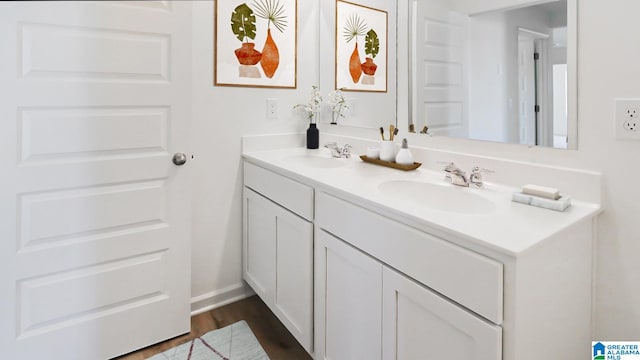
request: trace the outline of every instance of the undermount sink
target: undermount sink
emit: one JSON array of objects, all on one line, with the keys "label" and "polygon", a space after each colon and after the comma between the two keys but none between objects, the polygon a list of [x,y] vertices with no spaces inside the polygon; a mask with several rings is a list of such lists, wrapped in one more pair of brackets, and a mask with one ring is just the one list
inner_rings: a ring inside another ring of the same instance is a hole
[{"label": "undermount sink", "polygon": [[385,194],[395,198],[412,202],[428,209],[454,213],[475,214],[489,213],[495,210],[496,204],[492,201],[474,192],[484,190],[480,189],[471,189],[463,187],[459,187],[446,183],[442,184],[402,180],[400,181],[390,181],[379,184],[378,189]]},{"label": "undermount sink", "polygon": [[346,164],[345,160],[341,159],[334,158],[329,156],[324,156],[305,154],[301,154],[299,155],[294,155],[286,157],[282,160],[286,162],[286,163],[291,164],[299,165],[312,168],[335,168],[344,166]]}]

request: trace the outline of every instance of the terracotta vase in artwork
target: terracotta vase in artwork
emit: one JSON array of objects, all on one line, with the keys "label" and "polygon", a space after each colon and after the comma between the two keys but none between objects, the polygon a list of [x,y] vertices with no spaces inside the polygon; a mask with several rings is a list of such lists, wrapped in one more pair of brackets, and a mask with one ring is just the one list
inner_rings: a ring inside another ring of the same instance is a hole
[{"label": "terracotta vase in artwork", "polygon": [[267,38],[264,47],[262,51],[262,58],[260,62],[262,68],[267,78],[271,78],[273,77],[279,65],[279,53],[278,48],[271,35],[270,28],[267,31]]},{"label": "terracotta vase in artwork", "polygon": [[367,75],[371,76],[375,75],[375,73],[377,69],[377,65],[374,63],[372,58],[368,57],[366,57],[365,62],[361,64],[361,68],[363,72]]},{"label": "terracotta vase in artwork", "polygon": [[353,82],[357,84],[362,74],[361,60],[359,54],[358,49],[358,45],[356,42],[354,50],[350,58],[349,67],[349,71],[352,78]]},{"label": "terracotta vase in artwork", "polygon": [[247,42],[242,43],[242,47],[235,50],[235,54],[238,60],[241,65],[248,65],[246,66],[256,65],[261,60],[263,55],[257,50],[255,50],[255,43]]}]

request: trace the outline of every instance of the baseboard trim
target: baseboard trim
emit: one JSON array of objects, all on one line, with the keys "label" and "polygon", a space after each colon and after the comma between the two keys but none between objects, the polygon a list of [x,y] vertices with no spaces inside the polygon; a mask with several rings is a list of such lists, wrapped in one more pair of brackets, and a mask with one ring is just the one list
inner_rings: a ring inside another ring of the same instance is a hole
[{"label": "baseboard trim", "polygon": [[253,290],[245,283],[241,283],[232,285],[225,288],[200,295],[192,298],[191,301],[191,317],[199,314],[228,304],[246,298],[255,294]]}]

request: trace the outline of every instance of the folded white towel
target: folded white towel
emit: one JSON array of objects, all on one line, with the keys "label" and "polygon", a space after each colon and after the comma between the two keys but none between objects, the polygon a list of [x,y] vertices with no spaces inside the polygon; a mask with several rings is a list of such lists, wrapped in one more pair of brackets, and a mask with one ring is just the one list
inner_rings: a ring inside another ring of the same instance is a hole
[{"label": "folded white towel", "polygon": [[567,197],[560,197],[559,199],[555,200],[534,196],[518,192],[512,194],[512,201],[529,205],[543,208],[558,211],[565,211],[571,204],[571,199]]}]

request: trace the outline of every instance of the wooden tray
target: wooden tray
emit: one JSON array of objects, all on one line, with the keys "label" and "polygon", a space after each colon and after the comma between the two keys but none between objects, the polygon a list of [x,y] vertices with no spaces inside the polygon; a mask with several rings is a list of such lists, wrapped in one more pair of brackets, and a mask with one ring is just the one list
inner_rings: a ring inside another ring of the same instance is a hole
[{"label": "wooden tray", "polygon": [[378,159],[369,158],[365,155],[361,155],[360,158],[365,162],[374,164],[388,167],[401,170],[406,171],[414,170],[420,167],[422,164],[418,162],[414,162],[413,164],[409,165],[403,165],[392,162],[385,161]]}]

